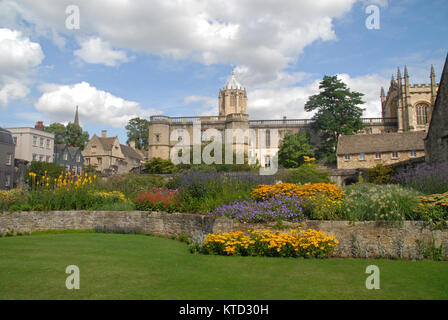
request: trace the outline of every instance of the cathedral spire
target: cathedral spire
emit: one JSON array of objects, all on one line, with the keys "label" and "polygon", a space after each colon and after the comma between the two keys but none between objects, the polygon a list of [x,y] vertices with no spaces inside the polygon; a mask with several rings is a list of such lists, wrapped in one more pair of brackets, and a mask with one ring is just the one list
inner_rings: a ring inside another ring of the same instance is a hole
[{"label": "cathedral spire", "polygon": [[79,106],[76,106],[76,110],[75,115],[74,124],[78,125],[79,126],[80,126],[79,122],[78,107]]}]

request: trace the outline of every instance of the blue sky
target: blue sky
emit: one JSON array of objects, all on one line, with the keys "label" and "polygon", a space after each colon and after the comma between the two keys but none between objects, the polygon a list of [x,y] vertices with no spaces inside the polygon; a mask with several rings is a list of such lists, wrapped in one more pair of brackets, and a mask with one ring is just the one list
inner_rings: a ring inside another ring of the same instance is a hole
[{"label": "blue sky", "polygon": [[[117,135],[123,144],[126,140],[125,124],[132,116],[147,117],[157,114],[175,116],[213,115],[217,113],[218,93],[234,67],[238,79],[247,88],[249,114],[251,119],[290,118],[311,118],[302,108],[309,96],[318,92],[318,84],[324,75],[338,75],[351,89],[365,93],[365,116],[380,117],[379,91],[382,85],[387,90],[392,74],[407,65],[412,83],[429,83],[430,64],[434,65],[438,82],[447,51],[448,11],[445,0],[376,1],[334,0],[297,1],[293,0],[256,2],[231,0],[225,2],[209,0],[159,1],[126,0],[68,1],[0,0],[0,127],[33,126],[36,121],[43,120],[45,124],[73,121],[75,106],[79,104],[81,125],[92,135],[106,128],[109,135]],[[68,15],[65,11],[68,5],[76,5],[80,10],[80,29],[68,30],[65,24]],[[380,17],[380,30],[366,29],[366,8],[370,5],[378,6]]]}]

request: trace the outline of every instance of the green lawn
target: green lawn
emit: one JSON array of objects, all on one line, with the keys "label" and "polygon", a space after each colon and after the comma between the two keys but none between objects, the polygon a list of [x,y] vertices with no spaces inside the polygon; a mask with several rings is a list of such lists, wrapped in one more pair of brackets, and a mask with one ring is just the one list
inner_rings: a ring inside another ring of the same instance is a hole
[{"label": "green lawn", "polygon": [[[322,260],[285,258],[238,257],[195,255],[189,253],[186,244],[172,240],[150,236],[88,233],[66,233],[62,234],[42,234],[22,237],[0,238],[0,299],[448,299],[448,262],[333,259]],[[365,286],[365,268],[373,263],[381,269],[381,290],[367,290]],[[65,286],[65,267],[74,264],[80,268],[81,280],[81,290],[68,290]]]}]

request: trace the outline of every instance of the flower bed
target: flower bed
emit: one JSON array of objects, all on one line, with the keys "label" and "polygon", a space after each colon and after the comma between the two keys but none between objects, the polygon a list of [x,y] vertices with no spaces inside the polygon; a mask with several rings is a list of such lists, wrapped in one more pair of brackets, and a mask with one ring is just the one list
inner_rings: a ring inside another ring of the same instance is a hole
[{"label": "flower bed", "polygon": [[241,231],[231,232],[228,233],[219,231],[213,234],[209,234],[205,239],[202,249],[204,253],[223,255],[229,255],[287,257],[306,257],[324,258],[329,257],[336,246],[339,242],[333,236],[329,236],[324,232],[312,229],[303,230],[299,228],[284,232],[268,230],[252,230],[247,234]]},{"label": "flower bed", "polygon": [[248,222],[248,223],[284,220],[296,222],[304,219],[305,217],[303,210],[303,201],[294,195],[277,195],[277,196],[269,198],[263,201],[259,202],[253,200],[249,201],[235,202],[229,205],[223,205],[208,214],[217,217],[226,217],[237,220],[241,222]]},{"label": "flower bed", "polygon": [[345,193],[342,189],[330,183],[316,183],[303,185],[299,185],[288,183],[279,183],[281,184],[267,185],[260,185],[253,190],[251,194],[252,198],[259,200],[263,200],[280,194],[283,195],[296,195],[298,198],[306,200],[308,199],[312,199],[319,195],[323,195],[329,199],[336,201],[342,199]]}]

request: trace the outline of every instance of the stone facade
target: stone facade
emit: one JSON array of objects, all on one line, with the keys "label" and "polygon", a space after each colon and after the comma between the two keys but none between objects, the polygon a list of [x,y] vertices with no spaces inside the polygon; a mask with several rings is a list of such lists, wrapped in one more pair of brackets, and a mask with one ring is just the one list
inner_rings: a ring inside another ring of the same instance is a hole
[{"label": "stone facade", "polygon": [[[252,228],[262,229],[275,227],[275,223],[257,224],[236,223],[232,220],[195,214],[179,213],[170,214],[155,212],[150,213],[138,211],[129,212],[111,211],[54,211],[50,212],[5,212],[0,215],[0,232],[4,234],[8,232],[32,232],[38,230],[51,230],[92,229],[96,226],[140,227],[146,232],[164,235],[187,234],[191,235],[199,233],[204,234],[215,232],[219,230],[226,232],[241,230],[246,231]],[[437,247],[448,248],[448,229],[436,230],[430,228],[425,222],[417,221],[391,222],[374,221],[362,222],[334,221],[320,221],[309,220],[299,223],[292,223],[284,222],[285,230],[300,227],[306,229],[310,228],[324,231],[331,235],[335,236],[339,243],[334,252],[334,257],[374,258],[378,257],[391,258],[418,259],[421,257],[424,244],[434,240]]]},{"label": "stone facade", "polygon": [[130,172],[133,168],[140,166],[144,158],[144,156],[142,152],[131,147],[123,145],[119,143],[118,137],[107,137],[107,131],[103,129],[101,138],[94,134],[87,144],[82,152],[82,156],[84,157],[84,167],[93,166],[99,171],[103,173],[118,173],[118,174]]},{"label": "stone facade", "polygon": [[55,156],[54,162],[58,165],[62,167],[67,171],[73,172],[76,174],[81,174],[84,170],[84,160],[82,154],[81,149],[77,147],[69,147],[65,144],[56,144],[54,148],[54,158]]},{"label": "stone facade", "polygon": [[25,160],[29,162],[33,161],[50,162],[54,162],[54,134],[43,130],[43,123],[39,121],[35,128],[7,128],[12,134],[16,145],[15,150],[15,158]]},{"label": "stone facade", "polygon": [[424,147],[424,139],[427,133],[423,131],[413,131],[415,132],[391,133],[361,135],[341,136],[338,141],[337,152],[337,165],[338,169],[365,169],[374,167],[378,164],[391,165],[420,158],[424,158],[425,154]]},{"label": "stone facade", "polygon": [[13,138],[11,133],[7,130],[0,128],[0,190],[5,189],[9,189],[13,188],[14,184],[15,160],[15,146]]},{"label": "stone facade", "polygon": [[426,160],[430,163],[448,162],[448,55],[447,55],[441,79],[439,88],[434,107],[433,115],[425,142]]}]

